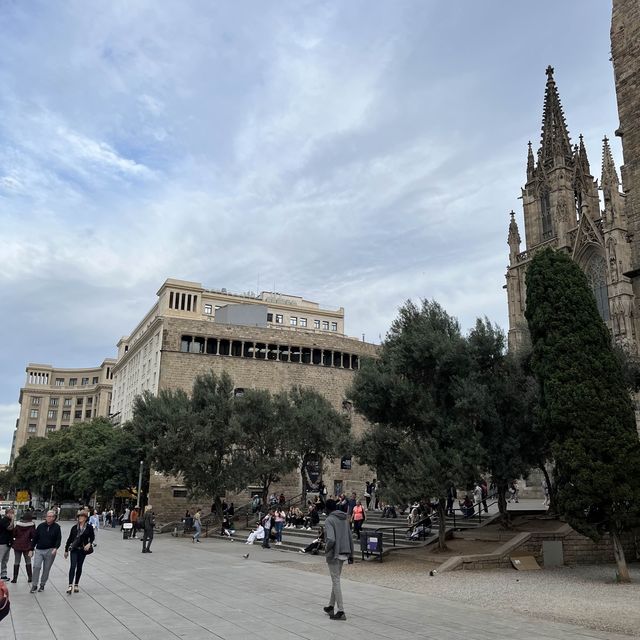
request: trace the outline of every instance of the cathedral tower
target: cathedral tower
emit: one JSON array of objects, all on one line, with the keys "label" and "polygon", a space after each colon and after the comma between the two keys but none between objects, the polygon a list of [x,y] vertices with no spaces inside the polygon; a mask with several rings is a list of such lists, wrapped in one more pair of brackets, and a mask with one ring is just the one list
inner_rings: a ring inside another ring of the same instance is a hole
[{"label": "cathedral tower", "polygon": [[508,239],[510,262],[506,275],[509,312],[509,349],[518,350],[528,339],[528,330],[524,314],[526,300],[525,279],[526,268],[534,254],[542,248],[551,247],[568,253],[584,271],[590,282],[601,316],[620,341],[635,341],[633,298],[630,282],[623,274],[629,261],[626,220],[624,216],[623,196],[619,193],[617,173],[606,138],[603,153],[603,190],[606,210],[601,213],[597,182],[593,178],[583,138],[579,135],[579,143],[572,146],[552,68],[548,66],[543,110],[540,146],[535,157],[530,142],[527,156],[526,183],[522,191],[525,238],[525,249],[520,251],[521,236],[512,211]]}]

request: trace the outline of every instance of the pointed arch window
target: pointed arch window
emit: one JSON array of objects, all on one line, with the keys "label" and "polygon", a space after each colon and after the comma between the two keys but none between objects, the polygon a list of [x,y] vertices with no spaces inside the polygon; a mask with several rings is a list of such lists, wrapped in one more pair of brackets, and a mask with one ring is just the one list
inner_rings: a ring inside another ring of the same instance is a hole
[{"label": "pointed arch window", "polygon": [[595,297],[599,313],[604,321],[608,322],[610,318],[607,279],[607,270],[605,258],[600,255],[595,255],[588,261],[585,272]]},{"label": "pointed arch window", "polygon": [[552,217],[551,212],[550,193],[548,188],[544,188],[541,194],[542,231],[543,240],[550,239],[553,235]]}]

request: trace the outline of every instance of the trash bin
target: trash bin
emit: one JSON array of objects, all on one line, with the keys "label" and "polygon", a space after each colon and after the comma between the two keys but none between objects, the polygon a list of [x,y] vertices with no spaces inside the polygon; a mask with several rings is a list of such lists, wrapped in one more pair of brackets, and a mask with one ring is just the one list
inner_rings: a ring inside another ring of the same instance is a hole
[{"label": "trash bin", "polygon": [[125,540],[130,539],[133,531],[133,523],[129,522],[125,522],[124,524],[123,522],[123,540]]},{"label": "trash bin", "polygon": [[363,561],[365,557],[373,556],[376,557],[382,562],[383,544],[383,533],[380,531],[372,531],[362,530],[360,540],[362,557]]}]

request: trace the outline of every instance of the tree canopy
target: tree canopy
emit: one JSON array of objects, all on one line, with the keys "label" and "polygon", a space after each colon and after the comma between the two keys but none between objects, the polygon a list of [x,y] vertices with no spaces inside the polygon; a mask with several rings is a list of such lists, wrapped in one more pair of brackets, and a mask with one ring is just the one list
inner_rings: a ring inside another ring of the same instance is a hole
[{"label": "tree canopy", "polygon": [[540,384],[540,422],[551,446],[556,468],[557,501],[560,512],[575,529],[597,541],[604,531],[611,533],[620,581],[630,579],[619,534],[640,522],[640,447],[633,408],[619,359],[613,348],[610,333],[599,315],[595,300],[585,275],[571,258],[562,253],[546,249],[535,256],[527,272],[527,316],[532,340],[532,368]]},{"label": "tree canopy", "polygon": [[475,476],[478,462],[479,441],[470,421],[462,419],[457,404],[457,391],[460,382],[469,372],[466,344],[457,321],[446,313],[437,302],[424,300],[419,306],[409,301],[401,308],[387,335],[377,359],[365,360],[357,374],[350,395],[356,409],[373,424],[359,444],[359,458],[374,468],[390,496],[402,500],[423,496],[438,497],[441,548],[445,548],[445,498],[451,483],[464,484]]},{"label": "tree canopy", "polygon": [[86,501],[97,491],[103,500],[111,498],[119,490],[135,487],[137,483],[140,444],[129,430],[114,427],[109,421],[103,418],[97,418],[89,422],[77,423],[66,429],[49,434],[46,438],[30,438],[20,450],[13,467],[15,482],[18,487],[27,488],[41,495],[49,495],[51,486],[55,487],[54,494],[58,499],[69,498],[81,498]]}]

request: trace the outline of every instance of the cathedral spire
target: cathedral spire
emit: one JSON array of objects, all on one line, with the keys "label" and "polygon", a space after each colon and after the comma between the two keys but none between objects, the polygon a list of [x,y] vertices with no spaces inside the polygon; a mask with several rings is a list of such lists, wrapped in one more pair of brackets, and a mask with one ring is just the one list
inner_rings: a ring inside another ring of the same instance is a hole
[{"label": "cathedral spire", "polygon": [[528,144],[527,168],[527,177],[528,181],[533,179],[535,174],[535,164],[531,141],[529,141]]},{"label": "cathedral spire", "polygon": [[549,65],[546,70],[547,80],[544,99],[541,142],[541,158],[545,167],[552,167],[559,163],[571,162],[572,155],[572,148],[557,87],[553,76],[554,68]]},{"label": "cathedral spire", "polygon": [[517,223],[515,219],[515,212],[512,210],[510,213],[510,220],[508,238],[508,244],[510,248],[510,254],[511,262],[513,263],[516,257],[520,252],[520,247],[521,239]]},{"label": "cathedral spire", "polygon": [[601,188],[617,192],[620,182],[610,147],[608,138],[605,136],[603,139],[602,164]]},{"label": "cathedral spire", "polygon": [[579,136],[579,142],[577,158],[577,162],[584,176],[585,175],[590,175],[590,167],[585,146],[584,147],[583,136],[581,133]]}]

